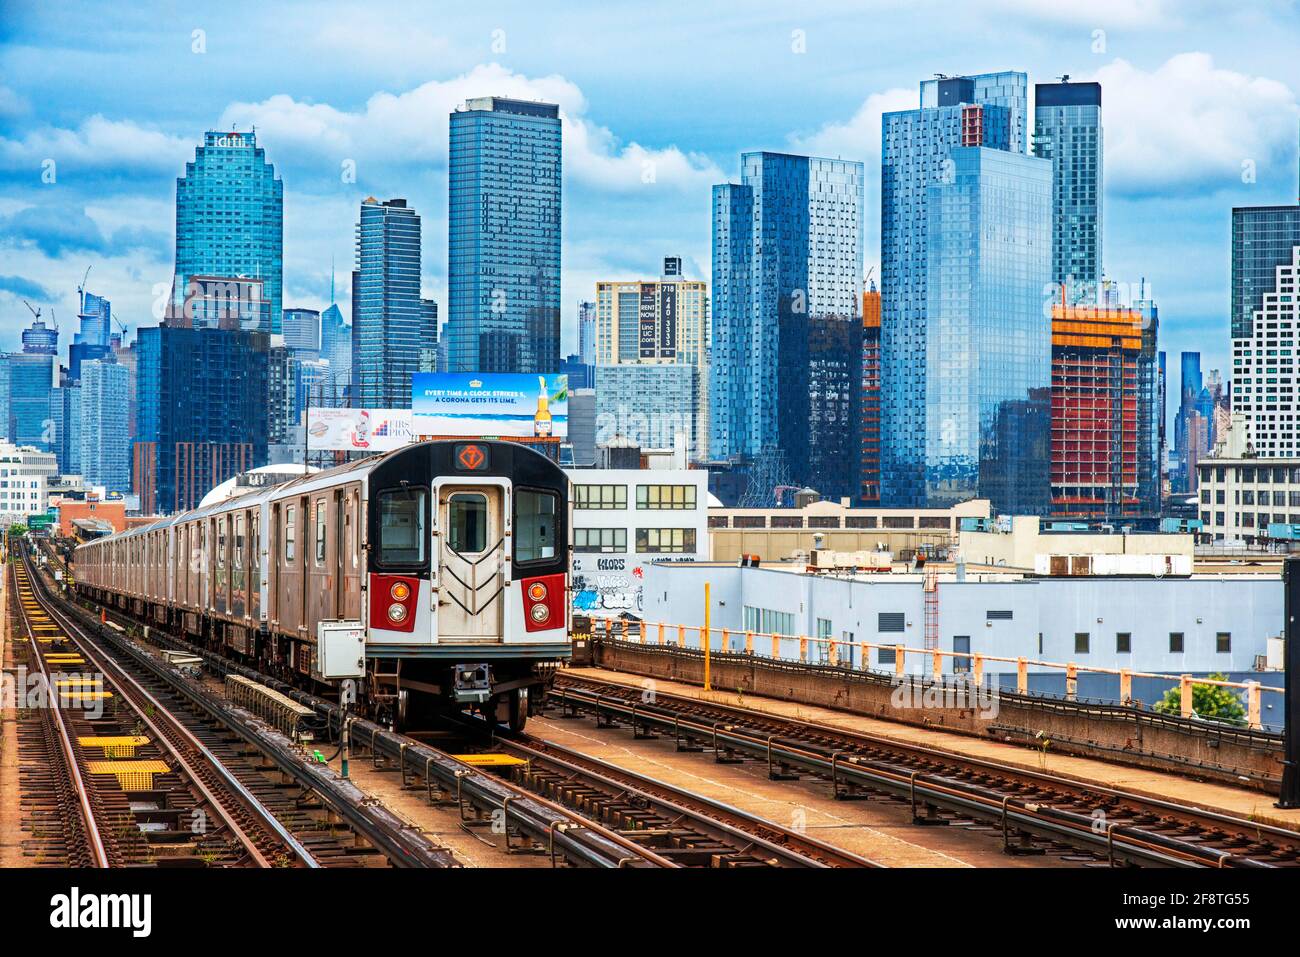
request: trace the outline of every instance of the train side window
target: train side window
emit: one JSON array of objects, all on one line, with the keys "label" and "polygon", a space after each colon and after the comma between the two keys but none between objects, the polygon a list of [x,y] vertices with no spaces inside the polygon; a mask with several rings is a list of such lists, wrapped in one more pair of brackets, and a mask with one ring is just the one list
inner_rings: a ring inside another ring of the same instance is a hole
[{"label": "train side window", "polygon": [[383,565],[402,565],[423,564],[426,559],[426,530],[425,525],[427,490],[421,487],[415,488],[407,487],[380,492],[378,496],[379,514],[379,563]]},{"label": "train side window", "polygon": [[284,559],[287,564],[291,564],[295,561],[296,549],[296,507],[290,504],[285,510],[284,555]]},{"label": "train side window", "polygon": [[239,570],[243,568],[244,530],[244,516],[239,514],[234,517],[234,531],[233,568]]},{"label": "train side window", "polygon": [[514,562],[524,563],[554,558],[556,553],[556,530],[558,499],[556,493],[526,489],[519,489],[515,497],[514,534]]},{"label": "train side window", "polygon": [[226,522],[223,516],[217,520],[217,568],[225,568],[226,534]]},{"label": "train side window", "polygon": [[325,559],[326,547],[326,499],[318,499],[315,503],[315,537],[314,541],[315,563],[317,567],[323,567]]}]

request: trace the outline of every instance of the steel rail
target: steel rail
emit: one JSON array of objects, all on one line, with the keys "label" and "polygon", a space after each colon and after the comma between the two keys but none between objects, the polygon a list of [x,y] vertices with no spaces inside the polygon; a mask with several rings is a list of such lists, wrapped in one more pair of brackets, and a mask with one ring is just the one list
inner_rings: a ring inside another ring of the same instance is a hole
[{"label": "steel rail", "polygon": [[[59,740],[77,796],[80,813],[94,868],[109,868],[109,856],[91,804],[89,790],[81,773],[78,753],[72,741],[72,735],[62,715],[57,696],[57,689],[50,677],[47,665],[41,653],[28,612],[21,600],[18,570],[21,566],[27,578],[27,568],[14,563],[11,577],[15,592],[13,598],[20,610],[24,627],[48,695],[48,711],[52,713]],[[35,598],[34,586],[28,581],[28,590]]]},{"label": "steel rail", "polygon": [[[817,752],[800,743],[776,735],[757,733],[724,721],[708,722],[683,716],[661,705],[667,696],[658,694],[656,705],[634,705],[621,698],[578,689],[566,684],[552,695],[558,702],[575,701],[597,712],[615,714],[656,726],[679,737],[684,732],[700,739],[779,765],[794,767],[830,778],[837,792],[840,782],[907,796],[915,808],[918,803],[942,807],[1019,830],[1088,847],[1112,859],[1117,856],[1157,865],[1270,867],[1266,863],[1144,831],[1127,825],[1111,824],[1099,830],[1092,816],[1047,806],[1032,800],[1018,800],[945,780],[943,775],[919,771],[906,772],[882,766],[880,761],[858,756],[846,749],[832,749],[829,754]],[[813,725],[810,731],[836,734],[836,729]],[[1079,783],[1050,779],[1056,788],[1068,784],[1078,789]],[[1252,822],[1236,821],[1247,832],[1258,830]],[[710,703],[680,698],[696,707],[708,707]],[[750,720],[771,718],[766,714],[750,713]],[[943,754],[950,761],[962,759]]]},{"label": "steel rail", "polygon": [[35,599],[55,623],[59,624],[86,657],[103,671],[114,673],[113,682],[131,702],[139,720],[150,730],[156,743],[165,747],[194,787],[258,867],[267,868],[273,866],[254,840],[215,793],[203,782],[199,771],[174,740],[150,714],[165,716],[168,726],[183,745],[199,756],[207,768],[217,775],[223,785],[263,827],[286,845],[301,866],[309,868],[320,867],[314,857],[220,761],[194,734],[172,715],[166,707],[119,664],[103,652],[80,626],[53,609],[51,600],[33,590]]}]

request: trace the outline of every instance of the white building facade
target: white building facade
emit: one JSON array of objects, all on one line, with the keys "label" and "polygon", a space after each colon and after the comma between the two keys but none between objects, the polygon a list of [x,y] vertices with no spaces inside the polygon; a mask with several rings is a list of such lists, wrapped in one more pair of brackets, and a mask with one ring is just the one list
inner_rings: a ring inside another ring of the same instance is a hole
[{"label": "white building facade", "polygon": [[45,513],[48,508],[47,480],[58,473],[55,454],[27,446],[18,446],[8,443],[0,443],[0,527],[25,522],[30,516]]}]

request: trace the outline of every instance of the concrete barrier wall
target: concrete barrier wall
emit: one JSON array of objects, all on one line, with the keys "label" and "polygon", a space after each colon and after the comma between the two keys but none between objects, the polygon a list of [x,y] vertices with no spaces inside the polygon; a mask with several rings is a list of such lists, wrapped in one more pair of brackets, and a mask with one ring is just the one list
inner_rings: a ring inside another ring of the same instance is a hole
[{"label": "concrete barrier wall", "polygon": [[[1223,781],[1276,794],[1281,776],[1281,742],[1277,735],[1211,728],[1132,709],[1024,696],[1006,692],[958,695],[951,683],[946,701],[928,680],[900,687],[887,676],[734,654],[713,654],[710,661],[713,688],[830,708],[919,726],[1024,744],[1031,747],[1098,758],[1160,770],[1173,770],[1191,777]],[[584,646],[575,663],[590,663],[616,671],[701,685],[704,659],[698,650],[650,646],[598,639]]]}]

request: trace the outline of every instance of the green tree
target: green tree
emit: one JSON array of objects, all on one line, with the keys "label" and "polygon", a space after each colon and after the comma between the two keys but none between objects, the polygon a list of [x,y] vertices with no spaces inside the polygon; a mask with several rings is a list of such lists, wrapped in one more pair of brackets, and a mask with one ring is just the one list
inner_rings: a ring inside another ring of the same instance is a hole
[{"label": "green tree", "polygon": [[[1219,721],[1235,725],[1245,725],[1245,709],[1235,690],[1227,687],[1194,683],[1192,689],[1192,702],[1194,715],[1202,719]],[[1175,687],[1168,690],[1161,701],[1154,704],[1154,710],[1163,714],[1181,715],[1181,687]],[[1214,673],[1208,677],[1213,680],[1227,680],[1224,673]]]},{"label": "green tree", "polygon": [[17,523],[15,523],[8,526],[7,531],[8,536],[14,538],[21,537],[27,533],[28,529],[26,525]]}]

